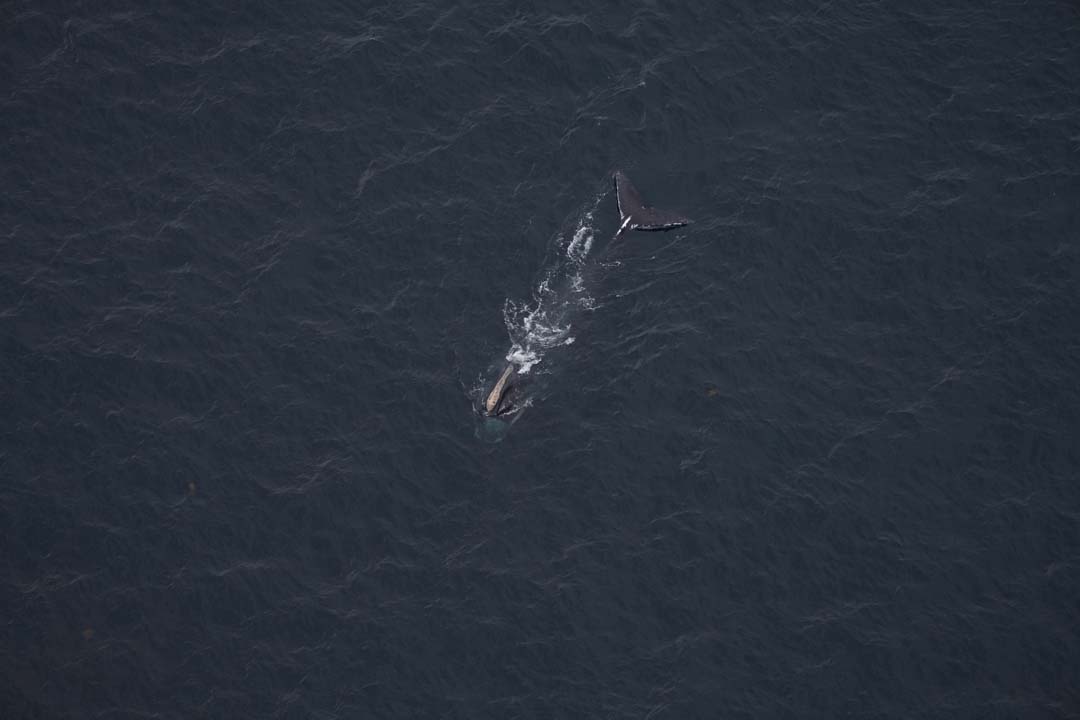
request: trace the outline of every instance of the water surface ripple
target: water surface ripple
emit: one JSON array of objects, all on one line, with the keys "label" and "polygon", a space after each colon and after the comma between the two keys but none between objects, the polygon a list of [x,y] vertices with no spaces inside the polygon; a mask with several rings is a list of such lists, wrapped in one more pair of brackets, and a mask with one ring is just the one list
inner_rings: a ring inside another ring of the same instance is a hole
[{"label": "water surface ripple", "polygon": [[[150,4],[13,1],[0,9],[0,401],[1,703],[3,717],[589,718],[842,717],[1076,718],[1080,684],[1080,343],[1077,293],[1080,178],[1080,20],[1075,3],[698,2],[671,7],[562,0],[544,5],[488,2]],[[477,440],[472,397],[478,378],[515,343],[514,329],[553,267],[573,281],[566,249],[588,213],[592,238],[568,344],[543,358],[544,394],[496,446]],[[605,244],[619,224],[608,174],[622,167],[650,202],[696,219],[689,228]]]}]

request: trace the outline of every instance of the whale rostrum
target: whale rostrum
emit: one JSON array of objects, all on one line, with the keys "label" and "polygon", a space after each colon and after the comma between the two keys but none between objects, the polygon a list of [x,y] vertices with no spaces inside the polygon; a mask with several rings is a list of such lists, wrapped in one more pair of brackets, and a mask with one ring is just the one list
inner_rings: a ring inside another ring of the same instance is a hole
[{"label": "whale rostrum", "polygon": [[506,408],[501,408],[502,402],[511,386],[511,379],[516,373],[516,368],[512,363],[508,363],[498,380],[487,396],[484,406],[487,415],[496,415],[500,414],[500,408],[505,412]]}]

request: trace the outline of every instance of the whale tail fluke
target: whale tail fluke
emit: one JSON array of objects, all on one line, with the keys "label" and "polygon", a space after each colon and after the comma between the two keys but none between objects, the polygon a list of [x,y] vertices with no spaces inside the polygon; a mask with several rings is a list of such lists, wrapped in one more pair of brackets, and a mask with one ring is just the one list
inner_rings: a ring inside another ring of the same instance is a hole
[{"label": "whale tail fluke", "polygon": [[689,219],[674,213],[650,207],[643,202],[640,194],[623,171],[615,171],[614,179],[622,228],[645,231],[664,231],[684,226],[690,223]]}]

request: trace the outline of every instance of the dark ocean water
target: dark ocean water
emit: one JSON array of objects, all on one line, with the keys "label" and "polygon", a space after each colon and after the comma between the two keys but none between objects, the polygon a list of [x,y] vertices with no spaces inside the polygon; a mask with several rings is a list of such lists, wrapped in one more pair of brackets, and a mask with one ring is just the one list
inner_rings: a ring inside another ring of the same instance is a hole
[{"label": "dark ocean water", "polygon": [[[0,670],[0,716],[7,718],[1080,718],[1080,7],[1074,2],[405,3],[6,2],[0,8]],[[529,406],[501,438],[486,437],[474,404],[508,353],[531,358]],[[612,236],[619,224],[609,173],[624,168],[649,202],[696,220],[671,233]]]}]

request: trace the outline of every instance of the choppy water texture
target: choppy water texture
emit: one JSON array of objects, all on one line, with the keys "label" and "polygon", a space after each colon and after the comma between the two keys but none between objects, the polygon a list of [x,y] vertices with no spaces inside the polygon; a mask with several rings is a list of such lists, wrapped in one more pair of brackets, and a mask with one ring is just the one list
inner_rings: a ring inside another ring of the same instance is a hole
[{"label": "choppy water texture", "polygon": [[[0,714],[7,718],[712,718],[812,717],[1057,718],[1080,714],[1080,311],[1077,304],[1080,159],[1080,13],[1075,2],[917,2],[898,3],[231,3],[7,2],[0,11],[0,531],[3,537]],[[533,404],[497,445],[478,439],[474,392],[509,352],[541,354]],[[619,223],[608,174],[623,167],[649,202],[696,219],[690,228],[608,242]]]}]

